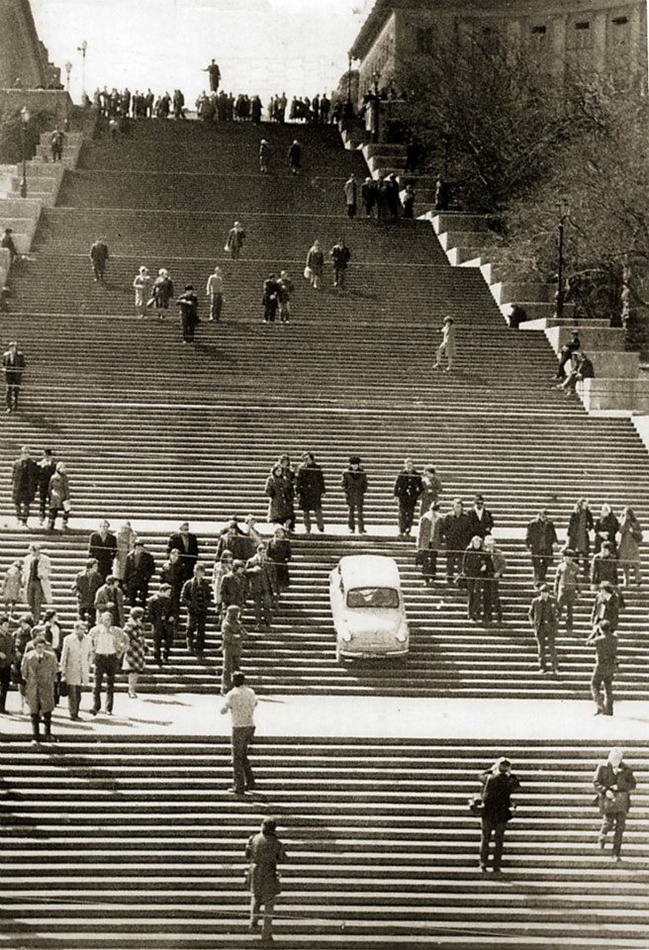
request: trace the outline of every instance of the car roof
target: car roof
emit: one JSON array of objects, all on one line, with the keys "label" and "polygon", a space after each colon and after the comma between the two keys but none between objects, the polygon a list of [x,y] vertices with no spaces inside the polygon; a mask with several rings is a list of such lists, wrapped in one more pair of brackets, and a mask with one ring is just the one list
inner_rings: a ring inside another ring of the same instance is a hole
[{"label": "car roof", "polygon": [[339,567],[345,586],[349,589],[356,587],[373,586],[382,586],[400,588],[400,579],[399,570],[395,560],[391,557],[374,555],[353,555],[340,558]]}]

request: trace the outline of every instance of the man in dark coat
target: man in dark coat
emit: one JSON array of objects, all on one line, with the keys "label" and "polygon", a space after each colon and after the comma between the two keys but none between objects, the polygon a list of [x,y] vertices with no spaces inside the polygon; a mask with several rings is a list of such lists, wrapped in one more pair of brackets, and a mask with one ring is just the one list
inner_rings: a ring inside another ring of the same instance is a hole
[{"label": "man in dark coat", "polygon": [[37,490],[39,471],[37,464],[32,458],[28,447],[23,446],[18,459],[14,461],[12,471],[12,496],[19,525],[26,527],[28,521],[31,505],[34,500]]},{"label": "man in dark coat", "polygon": [[342,474],[342,485],[348,509],[348,531],[353,534],[356,527],[356,514],[358,517],[358,533],[362,535],[366,533],[364,521],[364,499],[368,486],[367,476],[361,465],[361,458],[356,455],[349,458],[349,468]]},{"label": "man in dark coat", "polygon": [[129,603],[132,607],[140,606],[145,609],[148,598],[149,583],[155,572],[155,564],[153,556],[144,547],[144,542],[138,538],[134,543],[134,548],[127,556],[125,564],[124,579],[124,585]]},{"label": "man in dark coat", "polygon": [[331,250],[330,254],[333,263],[334,277],[333,286],[337,287],[341,290],[345,290],[345,280],[347,268],[351,255],[349,248],[346,245],[342,236]]},{"label": "man in dark coat", "polygon": [[587,642],[590,645],[594,646],[596,653],[596,661],[590,684],[592,697],[596,705],[596,715],[613,716],[613,680],[617,667],[618,639],[613,630],[609,621],[603,620],[597,624]]},{"label": "man in dark coat", "polygon": [[220,69],[214,58],[212,59],[210,64],[206,68],[202,70],[208,72],[210,86],[210,90],[213,94],[218,92],[221,75]]},{"label": "man in dark coat", "polygon": [[290,169],[293,174],[298,174],[300,170],[301,166],[302,148],[298,140],[294,140],[288,150],[288,157]]},{"label": "man in dark coat", "polygon": [[548,518],[547,509],[542,509],[536,519],[528,523],[526,535],[526,545],[531,554],[535,585],[545,583],[548,568],[552,562],[553,556],[553,547],[558,541],[555,526]]},{"label": "man in dark coat", "polygon": [[179,551],[184,568],[184,573],[185,581],[189,580],[193,577],[195,564],[198,560],[199,554],[199,548],[197,536],[189,531],[189,523],[185,522],[180,525],[178,532],[171,535],[168,542],[167,549],[168,556],[174,549]]},{"label": "man in dark coat", "polygon": [[4,377],[6,390],[6,396],[7,414],[18,410],[18,403],[20,387],[22,382],[22,378],[26,365],[24,354],[18,350],[17,342],[13,341],[9,344],[8,350],[3,354],[2,363]]},{"label": "man in dark coat", "polygon": [[15,657],[15,645],[14,636],[10,629],[10,622],[8,617],[4,614],[0,614],[0,714],[4,715],[6,712],[6,698],[10,687],[12,667]]},{"label": "man in dark coat", "polygon": [[8,250],[10,257],[10,265],[12,265],[16,257],[18,257],[18,251],[12,235],[13,235],[13,229],[9,227],[4,230],[4,234],[0,240],[0,248]]},{"label": "man in dark coat", "polygon": [[205,568],[200,564],[196,564],[193,573],[193,577],[184,584],[181,596],[182,603],[187,609],[186,640],[188,651],[197,653],[200,657],[204,651],[207,616],[212,599],[211,587],[205,577]]},{"label": "man in dark coat", "polygon": [[549,586],[543,583],[539,588],[538,596],[533,599],[529,609],[528,616],[534,631],[538,646],[539,668],[544,675],[547,671],[548,658],[554,675],[558,673],[556,650],[556,638],[558,630],[558,611],[556,601],[550,594]]},{"label": "man in dark coat", "polygon": [[198,312],[198,300],[192,285],[186,285],[184,293],[178,299],[176,303],[181,312],[183,343],[193,343],[194,339],[195,329],[199,321]]},{"label": "man in dark coat", "polygon": [[149,620],[152,625],[155,661],[159,667],[169,660],[174,638],[175,626],[177,619],[174,615],[171,593],[171,588],[169,584],[163,583],[156,594],[149,600],[147,609]]},{"label": "man in dark coat", "polygon": [[324,524],[322,510],[322,498],[325,493],[325,483],[322,468],[317,464],[313,453],[305,452],[302,456],[302,462],[297,470],[295,487],[299,506],[303,513],[303,517],[306,533],[310,534],[312,525],[310,511],[314,513],[317,526],[320,532],[324,532]]},{"label": "man in dark coat", "polygon": [[569,519],[567,533],[568,545],[581,558],[583,572],[587,574],[589,567],[590,535],[594,527],[594,521],[588,502],[585,498],[580,498],[576,503]]},{"label": "man in dark coat", "polygon": [[92,244],[89,255],[91,260],[93,276],[95,282],[104,280],[106,264],[109,258],[109,252],[108,247],[104,239],[100,238]]},{"label": "man in dark coat", "polygon": [[599,587],[602,581],[607,581],[616,587],[618,584],[618,561],[612,549],[610,541],[603,541],[599,552],[594,555],[591,564],[590,581],[591,587],[594,591]]},{"label": "man in dark coat", "polygon": [[483,539],[492,532],[494,525],[494,520],[490,511],[486,509],[484,502],[484,498],[482,494],[475,495],[474,507],[468,513],[469,522],[471,526],[471,532],[472,536],[478,536]]},{"label": "man in dark coat", "polygon": [[493,873],[500,873],[506,826],[514,814],[510,796],[520,788],[520,780],[511,772],[511,762],[506,758],[501,758],[488,770],[481,774],[480,779],[483,787],[482,792],[480,871],[487,872],[490,842],[494,836],[494,848],[492,864]]},{"label": "man in dark coat", "polygon": [[89,541],[88,552],[88,556],[97,560],[100,574],[103,581],[112,573],[113,564],[117,551],[117,543],[115,535],[109,530],[110,526],[107,520],[100,522],[99,531],[91,534]]},{"label": "man in dark coat", "polygon": [[43,458],[37,463],[39,468],[39,481],[38,485],[39,501],[39,513],[40,525],[44,524],[48,507],[49,488],[51,479],[55,473],[57,464],[56,460],[51,449],[43,449]]},{"label": "man in dark coat", "polygon": [[114,625],[120,627],[124,625],[125,620],[124,595],[120,586],[118,578],[110,574],[106,578],[105,582],[97,591],[94,604],[97,616],[109,610],[112,616]]},{"label": "man in dark coat", "polygon": [[621,847],[628,813],[631,804],[630,794],[636,787],[636,780],[632,770],[624,761],[623,749],[615,748],[610,751],[606,762],[599,764],[596,770],[593,783],[597,793],[597,801],[602,819],[599,837],[600,850],[604,850],[608,833],[614,829],[612,856],[617,863],[621,860]]},{"label": "man in dark coat", "polygon": [[609,622],[611,629],[615,632],[619,625],[619,619],[620,611],[624,609],[625,605],[624,599],[621,591],[608,581],[602,581],[599,590],[596,595],[591,614],[591,622],[593,626],[605,620]]},{"label": "man in dark coat", "polygon": [[95,625],[96,619],[95,599],[97,592],[103,585],[103,580],[99,572],[99,566],[96,558],[90,558],[86,563],[85,568],[77,574],[71,588],[77,597],[78,611],[78,616],[81,621],[85,621],[90,627]]},{"label": "man in dark coat", "polygon": [[221,584],[221,598],[223,613],[230,605],[238,605],[243,612],[248,597],[249,587],[249,580],[246,574],[246,562],[238,559],[233,561],[232,573],[224,575]]},{"label": "man in dark coat", "polygon": [[468,516],[464,511],[464,506],[462,500],[457,498],[453,502],[453,510],[443,518],[441,528],[441,535],[446,548],[446,579],[448,584],[453,584],[456,574],[460,574],[465,551],[473,536]]},{"label": "man in dark coat", "polygon": [[361,187],[361,200],[366,216],[367,217],[371,217],[377,200],[377,188],[375,183],[372,178],[367,177]]},{"label": "man in dark coat", "polygon": [[393,493],[398,500],[399,516],[399,538],[410,538],[416,505],[424,489],[422,477],[414,467],[412,459],[406,458],[403,468],[396,478]]}]

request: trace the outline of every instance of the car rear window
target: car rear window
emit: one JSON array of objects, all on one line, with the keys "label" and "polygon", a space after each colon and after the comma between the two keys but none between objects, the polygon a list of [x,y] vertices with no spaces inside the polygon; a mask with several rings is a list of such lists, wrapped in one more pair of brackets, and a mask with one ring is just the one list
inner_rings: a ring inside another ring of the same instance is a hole
[{"label": "car rear window", "polygon": [[347,597],[347,606],[351,608],[399,608],[399,596],[398,591],[392,588],[372,587],[366,587],[364,588],[356,588],[349,591]]}]

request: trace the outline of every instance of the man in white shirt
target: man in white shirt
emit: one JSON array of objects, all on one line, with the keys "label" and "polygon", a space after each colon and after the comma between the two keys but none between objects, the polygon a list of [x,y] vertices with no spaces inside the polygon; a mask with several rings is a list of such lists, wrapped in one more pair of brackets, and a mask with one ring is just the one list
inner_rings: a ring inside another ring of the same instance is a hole
[{"label": "man in white shirt", "polygon": [[255,785],[254,777],[248,758],[248,749],[255,733],[254,716],[254,710],[258,702],[256,695],[252,689],[245,685],[245,675],[237,671],[232,676],[233,688],[227,693],[224,705],[221,710],[221,714],[231,713],[232,723],[232,758],[234,787],[230,790],[240,797],[247,791],[251,791]]},{"label": "man in white shirt", "polygon": [[94,669],[95,671],[92,715],[96,715],[101,710],[101,691],[104,675],[106,676],[106,705],[104,711],[112,717],[113,705],[114,681],[124,649],[124,636],[120,627],[114,626],[112,610],[105,610],[100,615],[99,622],[89,633],[92,648]]}]

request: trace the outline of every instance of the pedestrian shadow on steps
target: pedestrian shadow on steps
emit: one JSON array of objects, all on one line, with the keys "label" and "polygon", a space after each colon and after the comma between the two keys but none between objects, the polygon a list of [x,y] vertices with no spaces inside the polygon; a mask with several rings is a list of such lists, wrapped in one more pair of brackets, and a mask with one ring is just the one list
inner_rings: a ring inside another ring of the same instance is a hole
[{"label": "pedestrian shadow on steps", "polygon": [[13,787],[3,779],[0,779],[0,826],[8,833],[18,834],[23,837],[32,837],[49,839],[50,834],[38,828],[38,822],[32,817],[28,815],[23,815],[15,811],[13,803],[23,802],[25,798],[24,794]]},{"label": "pedestrian shadow on steps", "polygon": [[[43,926],[42,919],[38,918],[33,926],[26,922],[24,910],[20,911],[20,921],[12,915],[10,907],[6,906],[7,899],[3,898],[4,907],[0,909],[0,932],[3,938],[2,945],[9,950],[61,950],[69,950],[69,941],[61,940],[50,934],[42,935]],[[44,894],[40,899],[35,898],[31,899],[35,907],[42,906],[49,900]],[[8,938],[12,938],[12,943],[8,942]]]},{"label": "pedestrian shadow on steps", "polygon": [[[22,422],[27,424],[34,429],[39,429],[46,430],[48,437],[56,433],[61,434],[63,431],[63,426],[52,418],[43,414],[37,410],[33,409],[28,404],[26,409],[21,407],[18,415]],[[32,436],[38,435],[38,432],[33,432]]]}]

